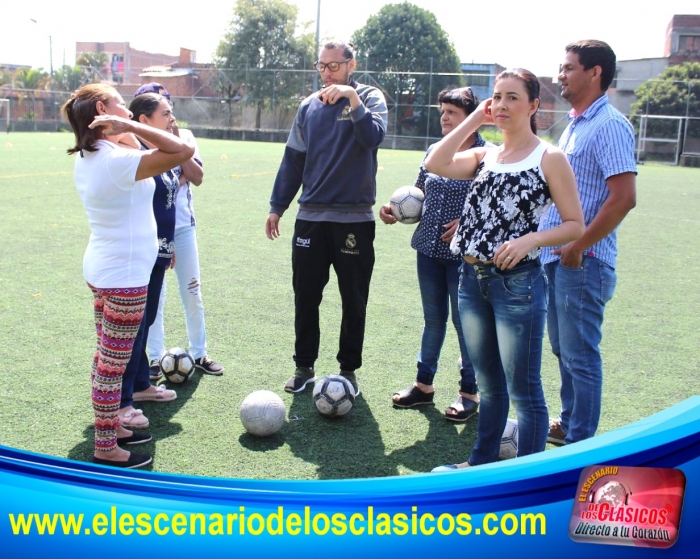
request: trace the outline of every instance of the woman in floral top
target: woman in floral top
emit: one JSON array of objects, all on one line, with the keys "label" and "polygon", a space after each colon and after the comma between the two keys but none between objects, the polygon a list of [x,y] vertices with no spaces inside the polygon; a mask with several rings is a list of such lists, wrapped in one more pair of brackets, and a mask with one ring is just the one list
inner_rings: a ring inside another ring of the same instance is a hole
[{"label": "woman in floral top", "polygon": [[[479,399],[474,370],[469,357],[460,322],[457,301],[459,269],[463,259],[450,251],[449,245],[458,223],[471,184],[470,180],[449,179],[429,172],[422,164],[414,185],[424,191],[425,197],[421,220],[414,233],[411,245],[417,252],[417,272],[423,309],[424,324],[420,348],[417,359],[417,374],[413,385],[393,394],[393,406],[404,408],[433,403],[434,395],[433,380],[438,368],[440,353],[446,334],[450,309],[460,348],[460,389],[457,398],[445,411],[447,419],[463,423],[477,412]],[[470,87],[442,90],[438,95],[443,136],[452,131],[476,109],[478,101]],[[466,138],[458,150],[462,151],[487,144],[476,130]],[[387,203],[380,209],[379,216],[384,223],[390,224],[397,223]],[[428,148],[426,156],[433,150],[435,144]]]},{"label": "woman in floral top", "polygon": [[[467,347],[476,373],[481,400],[476,443],[467,462],[439,467],[436,472],[495,462],[498,458],[501,435],[507,422],[510,400],[515,406],[519,426],[518,457],[544,450],[549,429],[548,414],[541,383],[540,370],[547,301],[546,277],[539,260],[539,247],[560,245],[579,238],[585,230],[573,172],[563,151],[537,138],[535,116],[539,106],[539,82],[531,72],[521,69],[503,71],[496,79],[492,98],[480,104],[477,110],[436,146],[424,161],[429,171],[454,179],[473,179],[472,187],[450,247],[463,258],[459,290],[459,310]],[[502,146],[459,151],[463,141],[481,125],[493,123],[502,130],[504,140]],[[540,217],[552,201],[562,216],[562,224],[557,228],[538,232]]]}]

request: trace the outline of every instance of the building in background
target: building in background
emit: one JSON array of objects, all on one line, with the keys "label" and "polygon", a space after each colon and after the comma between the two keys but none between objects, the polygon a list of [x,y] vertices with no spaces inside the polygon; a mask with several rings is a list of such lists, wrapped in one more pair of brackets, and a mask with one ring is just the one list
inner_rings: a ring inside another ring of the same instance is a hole
[{"label": "building in background", "polygon": [[669,65],[677,65],[686,62],[700,62],[700,15],[674,15],[667,29],[664,55],[669,61]]},{"label": "building in background", "polygon": [[178,62],[179,57],[169,55],[140,51],[131,47],[129,42],[76,42],[76,60],[81,54],[102,53],[107,54],[107,61],[102,69],[98,69],[104,80],[118,84],[126,83],[135,84],[140,83],[139,74],[147,67],[157,65],[170,65]]},{"label": "building in background", "polygon": [[[138,75],[138,84],[153,82],[161,83],[168,91],[172,97],[189,98],[201,97],[208,98],[214,97],[219,98],[220,94],[212,87],[212,77],[216,75],[217,71],[212,64],[196,64],[196,52],[192,50],[181,47],[179,56],[176,62],[167,64],[158,64],[143,68]],[[128,90],[121,93],[132,94]]]},{"label": "building in background", "polygon": [[700,62],[700,15],[674,15],[667,28],[664,46],[664,52],[663,57],[618,61],[616,77],[611,87],[610,94],[611,103],[624,114],[629,114],[631,105],[636,99],[634,92],[641,84],[660,75],[669,66],[679,65],[688,62]]},{"label": "building in background", "polygon": [[505,69],[503,66],[493,63],[484,64],[471,62],[473,63],[461,63],[461,70],[464,75],[465,82],[472,90],[480,100],[487,99],[491,96],[493,89],[495,76]]}]

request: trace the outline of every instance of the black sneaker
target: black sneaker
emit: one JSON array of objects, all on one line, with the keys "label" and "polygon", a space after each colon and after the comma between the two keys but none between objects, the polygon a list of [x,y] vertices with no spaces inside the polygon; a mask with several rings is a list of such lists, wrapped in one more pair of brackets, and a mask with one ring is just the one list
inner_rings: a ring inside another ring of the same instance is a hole
[{"label": "black sneaker", "polygon": [[150,361],[149,370],[149,377],[151,381],[157,381],[164,377],[161,369],[159,360],[154,359]]},{"label": "black sneaker", "polygon": [[125,437],[117,437],[117,445],[134,445],[143,444],[151,441],[152,437],[150,433],[138,432],[134,432],[131,436]]},{"label": "black sneaker", "polygon": [[284,384],[284,391],[292,393],[298,393],[303,391],[309,383],[313,383],[316,379],[313,367],[297,367],[293,376]]},{"label": "black sneaker", "polygon": [[219,376],[223,374],[224,367],[217,362],[211,359],[209,356],[206,355],[200,358],[195,359],[195,367],[203,373],[211,375]]},{"label": "black sneaker", "polygon": [[103,465],[131,469],[146,466],[152,462],[152,457],[146,454],[138,454],[132,452],[126,461],[112,461],[93,457],[93,463]]},{"label": "black sneaker", "polygon": [[360,395],[360,391],[356,375],[354,371],[343,371],[341,370],[339,374],[345,378],[350,382],[353,387],[355,391],[355,397],[358,397]]}]

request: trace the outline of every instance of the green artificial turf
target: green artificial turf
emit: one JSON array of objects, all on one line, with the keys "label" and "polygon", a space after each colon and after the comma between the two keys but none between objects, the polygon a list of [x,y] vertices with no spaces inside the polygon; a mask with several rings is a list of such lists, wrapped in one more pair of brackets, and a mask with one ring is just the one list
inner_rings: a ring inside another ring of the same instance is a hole
[{"label": "green artificial turf", "polygon": [[[363,367],[358,371],[362,393],[350,415],[333,421],[317,414],[309,391],[293,396],[282,391],[283,382],[293,373],[293,308],[290,254],[295,206],[281,220],[282,237],[272,243],[263,234],[270,192],[283,151],[283,144],[200,140],[206,179],[194,192],[209,354],[227,368],[222,378],[195,374],[190,382],[175,387],[179,398],[171,403],[144,403],[142,408],[151,421],[154,440],[142,448],[154,455],[153,471],[224,477],[318,479],[375,477],[425,472],[437,465],[465,460],[475,439],[476,417],[462,426],[445,420],[442,412],[458,393],[457,344],[451,325],[443,350],[434,406],[404,410],[391,408],[391,394],[412,383],[423,321],[410,239],[414,226],[377,224],[376,264],[371,287]],[[90,460],[93,450],[89,377],[95,339],[90,292],[82,277],[82,256],[90,233],[72,178],[73,159],[64,153],[73,140],[70,134],[13,133],[0,137],[0,258],[0,444],[78,460]],[[604,403],[599,433],[624,426],[699,393],[700,271],[698,229],[700,222],[700,170],[642,165],[638,179],[638,204],[620,229],[617,291],[607,310],[602,348],[605,366]],[[287,405],[288,419],[278,434],[264,440],[246,434],[237,415],[244,396],[260,388],[277,392]],[[395,187],[413,183],[423,153],[379,150],[378,202],[387,202]],[[332,274],[321,309],[321,352],[316,368],[319,375],[336,373],[340,310],[337,286]],[[166,346],[188,346],[174,274],[167,273],[169,293],[166,306]],[[542,373],[551,416],[558,412],[558,370],[546,341]]]}]

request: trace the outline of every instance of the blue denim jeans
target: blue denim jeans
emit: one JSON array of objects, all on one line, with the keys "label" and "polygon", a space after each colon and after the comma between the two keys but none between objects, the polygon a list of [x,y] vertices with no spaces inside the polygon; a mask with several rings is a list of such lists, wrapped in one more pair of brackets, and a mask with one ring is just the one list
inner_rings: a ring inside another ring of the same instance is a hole
[{"label": "blue denim jeans", "polygon": [[516,410],[519,428],[518,457],[544,450],[549,429],[548,414],[541,381],[541,367],[542,347],[547,309],[547,278],[538,260],[525,263],[512,270],[501,271],[493,265],[463,263],[459,288],[459,309],[467,346],[476,374],[481,399],[476,443],[469,459],[471,466],[494,462],[498,459],[501,437],[508,418],[509,402],[512,401]]},{"label": "blue denim jeans", "polygon": [[148,331],[156,318],[162,285],[167,266],[159,264],[155,264],[152,270],[148,286],[148,293],[144,313],[141,324],[134,342],[131,357],[125,369],[123,378],[120,409],[133,405],[133,393],[146,390],[151,386],[149,374],[149,363],[146,351]]},{"label": "blue denim jeans", "polygon": [[430,257],[417,251],[417,273],[423,307],[424,325],[418,358],[416,382],[432,385],[437,370],[440,355],[447,329],[447,322],[450,315],[457,334],[461,357],[460,380],[460,391],[470,394],[476,394],[477,388],[474,370],[468,352],[462,330],[458,307],[458,291],[461,260],[452,260]]},{"label": "blue denim jeans", "polygon": [[567,444],[593,437],[597,429],[601,411],[602,385],[602,360],[599,347],[601,340],[605,305],[612,298],[616,283],[616,275],[614,269],[596,258],[585,256],[581,267],[574,269],[565,267],[558,261],[548,263],[545,268],[548,277],[550,301],[547,323],[549,337],[553,353],[558,359],[561,378],[561,427],[567,434],[565,441]]},{"label": "blue denim jeans", "polygon": [[[174,240],[175,244],[176,262],[174,269],[178,284],[180,296],[184,311],[186,329],[189,342],[189,352],[195,360],[207,355],[207,342],[200,276],[200,269],[195,226],[187,226],[175,229]],[[166,293],[166,282],[164,281],[162,289],[156,318],[148,333],[147,352],[150,360],[159,360],[165,352],[163,315]]]}]

